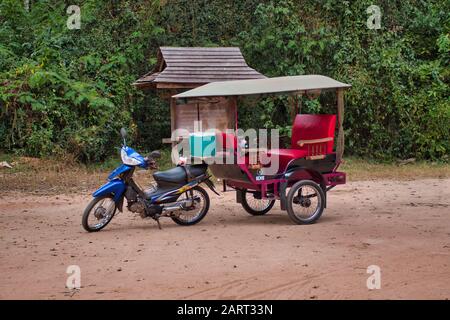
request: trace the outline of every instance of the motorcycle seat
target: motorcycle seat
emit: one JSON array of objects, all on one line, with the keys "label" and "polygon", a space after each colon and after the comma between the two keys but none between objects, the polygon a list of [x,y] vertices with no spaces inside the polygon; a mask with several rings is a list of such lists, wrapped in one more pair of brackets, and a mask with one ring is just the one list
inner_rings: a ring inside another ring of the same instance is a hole
[{"label": "motorcycle seat", "polygon": [[[185,168],[178,166],[164,171],[158,171],[153,174],[155,181],[159,181],[173,183],[187,183],[187,176]],[[187,165],[189,171],[192,176],[196,177],[201,175],[205,173],[207,169],[207,164],[201,164],[199,165]]]}]

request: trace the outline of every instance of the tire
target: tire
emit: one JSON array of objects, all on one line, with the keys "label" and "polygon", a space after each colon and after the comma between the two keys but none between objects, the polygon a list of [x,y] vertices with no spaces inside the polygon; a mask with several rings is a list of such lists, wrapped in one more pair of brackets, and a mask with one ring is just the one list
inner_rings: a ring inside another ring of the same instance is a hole
[{"label": "tire", "polygon": [[242,207],[251,215],[256,216],[260,216],[264,215],[271,210],[275,203],[275,200],[270,200],[269,204],[265,207],[263,209],[257,208],[252,207],[248,202],[247,199],[247,195],[248,195],[252,194],[248,192],[244,189],[242,192]]},{"label": "tire", "polygon": [[[291,188],[288,194],[287,199],[287,210],[288,214],[292,221],[298,224],[312,224],[316,222],[321,216],[323,212],[325,204],[325,195],[322,189],[318,184],[313,181],[309,180],[303,180],[294,184]],[[299,215],[296,211],[300,208],[309,208],[311,205],[311,199],[317,198],[317,203],[315,211],[308,217],[303,217]],[[303,190],[308,188],[314,191],[316,195],[311,197],[299,198],[299,191],[303,191]]]},{"label": "tire", "polygon": [[[106,195],[104,196],[98,197],[93,199],[88,205],[85,210],[82,219],[82,225],[85,230],[89,232],[96,232],[101,230],[105,227],[107,226],[114,216],[117,209],[117,207],[113,200],[113,196],[111,195]],[[105,221],[97,226],[93,226],[89,225],[89,217],[91,214],[95,214],[95,212],[92,212],[96,204],[105,199],[111,199],[112,202],[114,206],[112,212]]]},{"label": "tire", "polygon": [[[197,192],[202,197],[203,197],[204,202],[203,206],[198,214],[196,214],[194,218],[190,219],[183,219],[182,216],[183,213],[180,214],[180,216],[172,217],[172,220],[176,223],[183,226],[188,226],[196,224],[200,222],[206,215],[209,209],[210,203],[209,195],[208,194],[202,187],[198,186],[197,186],[188,191],[184,194],[189,195],[192,191],[192,193]],[[188,211],[183,211],[186,212],[190,212]]]}]

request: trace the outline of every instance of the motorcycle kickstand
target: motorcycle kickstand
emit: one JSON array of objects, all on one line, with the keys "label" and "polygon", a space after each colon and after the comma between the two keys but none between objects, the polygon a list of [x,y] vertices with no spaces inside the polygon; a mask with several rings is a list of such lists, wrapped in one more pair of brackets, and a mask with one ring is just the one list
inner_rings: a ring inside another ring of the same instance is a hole
[{"label": "motorcycle kickstand", "polygon": [[162,229],[159,219],[161,217],[157,216],[157,217],[152,218],[157,222],[159,230],[163,230]]}]

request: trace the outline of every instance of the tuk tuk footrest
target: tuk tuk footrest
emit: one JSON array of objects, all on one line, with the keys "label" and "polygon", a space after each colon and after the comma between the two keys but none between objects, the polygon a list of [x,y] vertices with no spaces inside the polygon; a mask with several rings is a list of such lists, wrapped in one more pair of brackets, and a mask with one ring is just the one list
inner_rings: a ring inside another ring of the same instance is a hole
[{"label": "tuk tuk footrest", "polygon": [[332,186],[346,183],[346,174],[343,172],[335,172],[331,173],[323,174],[324,179],[327,186]]}]

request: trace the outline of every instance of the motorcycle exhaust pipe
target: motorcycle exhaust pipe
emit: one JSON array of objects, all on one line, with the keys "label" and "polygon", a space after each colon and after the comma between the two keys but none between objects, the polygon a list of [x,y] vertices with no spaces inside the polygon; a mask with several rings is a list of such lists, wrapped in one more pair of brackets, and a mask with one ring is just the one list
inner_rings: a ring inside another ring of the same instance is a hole
[{"label": "motorcycle exhaust pipe", "polygon": [[182,205],[178,204],[174,204],[176,205],[172,205],[164,206],[162,209],[163,212],[172,211],[174,211],[182,209]]},{"label": "motorcycle exhaust pipe", "polygon": [[186,199],[184,200],[178,201],[174,203],[163,206],[162,209],[163,212],[180,210],[184,208],[188,208],[188,207],[192,206],[193,202],[196,199]]}]

